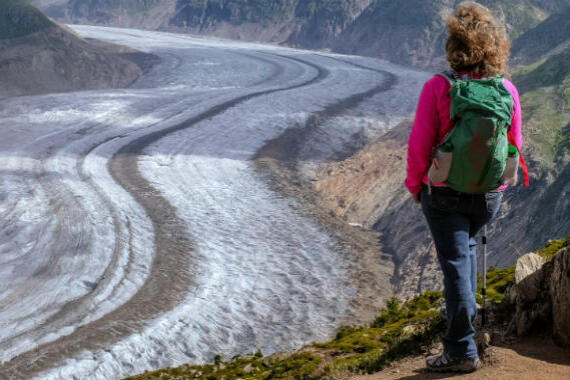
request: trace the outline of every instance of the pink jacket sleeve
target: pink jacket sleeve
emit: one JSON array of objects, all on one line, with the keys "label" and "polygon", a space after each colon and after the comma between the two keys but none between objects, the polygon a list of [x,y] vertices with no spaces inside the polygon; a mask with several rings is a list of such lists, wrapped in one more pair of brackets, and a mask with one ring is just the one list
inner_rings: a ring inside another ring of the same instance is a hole
[{"label": "pink jacket sleeve", "polygon": [[437,97],[434,91],[436,76],[426,82],[423,87],[419,98],[414,122],[410,134],[408,142],[407,163],[407,176],[405,181],[405,185],[410,193],[415,194],[420,192],[422,180],[429,168],[432,149],[437,143],[440,119],[438,114]]},{"label": "pink jacket sleeve", "polygon": [[508,80],[504,78],[503,82],[506,89],[512,94],[514,104],[513,108],[513,112],[510,131],[516,144],[519,149],[522,149],[522,135],[521,131],[522,127],[522,115],[519,96],[518,92],[515,86]]}]

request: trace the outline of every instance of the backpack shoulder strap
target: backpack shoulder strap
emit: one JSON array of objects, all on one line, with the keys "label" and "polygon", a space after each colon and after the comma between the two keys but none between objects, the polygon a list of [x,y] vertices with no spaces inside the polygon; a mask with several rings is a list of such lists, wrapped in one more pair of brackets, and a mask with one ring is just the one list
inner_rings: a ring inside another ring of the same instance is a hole
[{"label": "backpack shoulder strap", "polygon": [[443,71],[437,74],[437,75],[441,76],[447,80],[452,87],[453,85],[453,84],[461,79],[458,74],[453,71],[449,70],[445,71]]}]

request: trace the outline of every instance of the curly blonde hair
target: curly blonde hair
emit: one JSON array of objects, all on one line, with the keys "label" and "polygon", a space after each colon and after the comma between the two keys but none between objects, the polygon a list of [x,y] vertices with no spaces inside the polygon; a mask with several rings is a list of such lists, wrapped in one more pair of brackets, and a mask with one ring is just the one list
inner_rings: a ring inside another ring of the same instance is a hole
[{"label": "curly blonde hair", "polygon": [[498,23],[488,8],[474,2],[467,1],[461,3],[457,6],[455,14],[451,15],[447,21],[448,33],[446,44],[446,58],[449,65],[455,72],[468,71],[475,75],[479,75],[483,77],[491,77],[499,75],[507,75],[510,44],[504,25]]}]

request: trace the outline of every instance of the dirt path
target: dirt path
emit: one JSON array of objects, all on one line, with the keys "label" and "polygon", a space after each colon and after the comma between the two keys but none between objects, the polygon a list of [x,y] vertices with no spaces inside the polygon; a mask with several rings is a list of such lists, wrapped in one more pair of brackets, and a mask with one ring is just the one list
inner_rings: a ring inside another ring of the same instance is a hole
[{"label": "dirt path", "polygon": [[465,379],[478,380],[482,379],[499,380],[570,380],[570,348],[565,349],[555,346],[550,338],[540,337],[535,337],[522,340],[516,340],[507,345],[500,347],[492,347],[488,349],[489,358],[482,369],[471,374],[431,373],[425,370],[425,358],[421,356],[407,358],[397,362],[384,370],[375,374],[345,377],[346,380],[424,380],[447,379]]}]

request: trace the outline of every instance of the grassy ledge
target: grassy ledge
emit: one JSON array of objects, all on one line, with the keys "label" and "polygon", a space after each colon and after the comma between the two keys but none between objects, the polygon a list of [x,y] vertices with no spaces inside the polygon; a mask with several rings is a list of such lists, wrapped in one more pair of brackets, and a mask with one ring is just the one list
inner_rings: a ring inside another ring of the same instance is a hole
[{"label": "grassy ledge", "polygon": [[394,359],[416,352],[429,343],[443,330],[438,303],[442,296],[442,292],[426,292],[406,302],[402,302],[394,297],[389,300],[376,319],[369,326],[345,326],[340,329],[333,340],[325,343],[313,343],[292,354],[279,353],[264,357],[259,351],[255,354],[235,357],[224,363],[218,355],[213,364],[197,365],[187,365],[150,372],[125,379],[126,380],[159,379],[177,380],[188,379],[215,380],[236,380],[287,379],[295,380],[330,379],[333,374],[343,372],[357,372],[372,373],[382,368]]},{"label": "grassy ledge", "polygon": [[561,249],[565,247],[570,246],[570,236],[569,238],[558,240],[550,240],[543,249],[537,251],[536,253],[543,257],[544,259],[548,260],[552,259],[557,252]]}]

